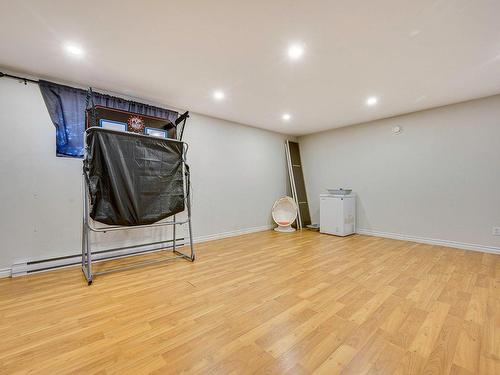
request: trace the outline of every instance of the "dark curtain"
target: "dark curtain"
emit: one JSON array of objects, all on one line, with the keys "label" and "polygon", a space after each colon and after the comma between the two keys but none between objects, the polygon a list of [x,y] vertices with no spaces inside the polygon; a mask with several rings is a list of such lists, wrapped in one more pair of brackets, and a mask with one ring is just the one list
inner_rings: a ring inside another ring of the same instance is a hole
[{"label": "dark curtain", "polygon": [[[87,97],[88,91],[63,85],[57,84],[52,82],[40,80],[39,83],[40,90],[52,121],[56,129],[56,150],[57,156],[70,157],[83,157],[84,151],[85,111],[87,107]],[[95,105],[100,105],[111,108],[167,119],[173,122],[177,119],[178,113],[174,111],[103,94],[94,91],[92,97]]]},{"label": "dark curtain", "polygon": [[41,92],[50,116],[53,123],[56,128],[56,152],[58,156],[83,157],[83,136],[85,128],[85,116],[87,91],[40,80],[39,85]]}]

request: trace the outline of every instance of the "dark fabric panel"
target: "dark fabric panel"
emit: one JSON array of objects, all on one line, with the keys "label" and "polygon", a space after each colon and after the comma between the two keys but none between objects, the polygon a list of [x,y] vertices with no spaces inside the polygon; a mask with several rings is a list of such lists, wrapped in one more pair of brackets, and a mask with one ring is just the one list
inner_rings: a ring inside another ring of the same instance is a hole
[{"label": "dark fabric panel", "polygon": [[303,203],[299,203],[299,208],[301,216],[301,220],[302,224],[303,227],[307,225],[311,224],[311,220],[310,216],[309,207],[307,202]]},{"label": "dark fabric panel", "polygon": [[294,166],[292,167],[295,181],[296,193],[297,193],[298,201],[301,202],[307,201],[306,189],[303,175],[301,166]]},{"label": "dark fabric panel", "polygon": [[[39,85],[41,93],[49,113],[51,119],[56,129],[56,152],[58,156],[83,157],[84,151],[83,141],[85,126],[85,113],[87,105],[87,95],[88,91],[63,85],[57,84],[52,82],[40,80]],[[94,92],[93,97],[94,104],[106,106],[111,108],[120,109],[140,114],[163,118],[175,122],[178,116],[177,112],[124,99]]]},{"label": "dark fabric panel", "polygon": [[302,168],[301,166],[293,166],[292,168],[294,177],[297,196],[299,209],[300,210],[302,226],[305,226],[311,224],[311,222],[306,191]]},{"label": "dark fabric panel", "polygon": [[94,104],[99,105],[110,108],[117,109],[144,115],[166,119],[170,121],[174,123],[178,116],[178,112],[173,111],[141,103],[126,100],[121,98],[99,93],[94,92],[93,95]]},{"label": "dark fabric panel", "polygon": [[84,161],[84,169],[90,192],[90,215],[94,220],[111,225],[125,225],[129,226],[150,224],[163,219],[184,210],[184,188],[182,162],[183,150],[183,143],[167,139],[150,137],[98,128],[93,128],[88,131],[87,140],[87,157]]},{"label": "dark fabric panel", "polygon": [[51,83],[46,81],[40,80],[39,85],[41,93],[49,113],[51,119],[56,129],[56,153],[58,156],[83,157],[83,136],[85,128],[85,121],[86,99],[87,91],[66,86]]},{"label": "dark fabric panel", "polygon": [[300,216],[302,227],[311,224],[310,212],[309,211],[307,196],[305,184],[301,162],[299,144],[295,142],[288,142],[289,148],[290,159],[292,166],[292,171],[298,203],[298,207],[300,212]]},{"label": "dark fabric panel", "polygon": [[300,155],[299,144],[295,142],[289,142],[290,157],[291,159],[292,165],[301,165],[301,160]]}]

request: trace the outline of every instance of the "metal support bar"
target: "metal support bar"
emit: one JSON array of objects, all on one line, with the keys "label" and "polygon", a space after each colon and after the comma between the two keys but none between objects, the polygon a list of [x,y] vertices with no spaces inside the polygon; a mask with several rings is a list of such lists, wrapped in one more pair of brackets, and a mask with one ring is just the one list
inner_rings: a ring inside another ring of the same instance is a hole
[{"label": "metal support bar", "polygon": [[189,113],[187,110],[186,112],[179,116],[175,121],[175,125],[177,125],[186,120],[187,120],[188,117],[189,119]]},{"label": "metal support bar", "polygon": [[[114,251],[118,251],[132,249],[138,249],[138,251],[130,254],[139,254],[148,252],[152,252],[159,251],[168,247],[170,247],[169,245],[165,245],[169,240],[159,240],[161,241],[148,242],[144,244],[139,244],[114,248],[110,248],[96,252],[94,253],[98,254],[109,253]],[[165,246],[157,248],[146,250],[140,250],[141,245],[142,246],[158,245],[161,244]],[[95,260],[94,261],[94,262],[101,261],[100,257],[99,259]],[[126,255],[121,255],[117,257],[126,256],[128,255],[128,254]],[[107,258],[102,258],[105,259],[109,259]]]},{"label": "metal support bar", "polygon": [[177,139],[180,141],[182,141],[185,125],[187,120],[190,116],[189,117],[189,112],[186,112],[178,118],[175,123],[176,127],[178,127],[182,122],[182,126],[180,134],[177,134]]},{"label": "metal support bar", "polygon": [[127,226],[118,226],[102,227],[98,228],[94,227],[89,223],[89,229],[94,232],[107,232],[123,230],[135,229],[148,228],[165,226],[172,225],[180,225],[185,224],[189,221],[187,220],[178,222],[172,221],[168,222],[170,221],[156,223],[147,225]]}]

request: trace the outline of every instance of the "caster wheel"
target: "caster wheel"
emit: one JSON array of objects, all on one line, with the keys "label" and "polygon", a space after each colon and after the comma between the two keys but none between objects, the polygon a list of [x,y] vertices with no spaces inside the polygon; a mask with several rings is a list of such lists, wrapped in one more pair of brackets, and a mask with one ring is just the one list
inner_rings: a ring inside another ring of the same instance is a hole
[{"label": "caster wheel", "polygon": [[88,286],[92,285],[92,281],[88,281]]}]

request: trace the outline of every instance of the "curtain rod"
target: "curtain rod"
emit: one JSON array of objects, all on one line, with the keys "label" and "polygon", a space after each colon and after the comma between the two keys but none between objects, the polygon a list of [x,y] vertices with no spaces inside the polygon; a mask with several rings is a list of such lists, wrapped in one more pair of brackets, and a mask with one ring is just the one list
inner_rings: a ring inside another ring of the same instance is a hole
[{"label": "curtain rod", "polygon": [[[28,82],[39,84],[39,82],[40,81],[27,78],[0,72],[0,78],[1,78],[5,77],[15,79],[24,82],[25,86]],[[188,118],[189,118],[189,112],[187,111],[184,113],[175,121],[176,125]]]},{"label": "curtain rod", "polygon": [[29,82],[37,84],[39,84],[39,81],[23,77],[12,75],[6,73],[0,72],[0,78],[5,77],[20,80],[18,81],[23,81],[25,85]]}]

